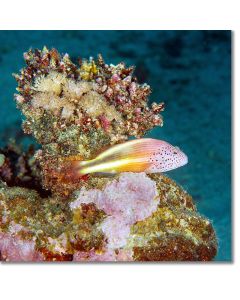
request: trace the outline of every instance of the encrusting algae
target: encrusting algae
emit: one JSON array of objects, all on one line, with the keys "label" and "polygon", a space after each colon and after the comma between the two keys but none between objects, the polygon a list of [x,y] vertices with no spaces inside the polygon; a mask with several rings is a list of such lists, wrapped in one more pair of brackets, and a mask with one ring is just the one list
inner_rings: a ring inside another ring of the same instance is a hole
[{"label": "encrusting algae", "polygon": [[133,172],[132,168],[109,177],[94,173],[78,176],[71,171],[72,163],[77,160],[87,161],[92,160],[105,151],[117,144],[126,142],[131,136],[139,138],[155,126],[162,126],[163,122],[160,113],[164,108],[164,103],[147,105],[150,88],[147,84],[139,84],[133,74],[133,67],[128,68],[122,63],[115,65],[105,63],[102,58],[79,61],[79,65],[74,64],[67,54],[61,56],[55,49],[49,50],[45,46],[42,50],[31,50],[23,55],[27,65],[19,74],[14,75],[18,83],[16,99],[17,105],[24,115],[23,129],[26,134],[32,134],[41,145],[41,149],[36,151],[32,148],[24,152],[12,143],[0,151],[0,246],[1,260],[6,261],[205,261],[214,259],[217,249],[217,242],[214,230],[209,220],[199,215],[191,197],[171,179],[160,173]]}]

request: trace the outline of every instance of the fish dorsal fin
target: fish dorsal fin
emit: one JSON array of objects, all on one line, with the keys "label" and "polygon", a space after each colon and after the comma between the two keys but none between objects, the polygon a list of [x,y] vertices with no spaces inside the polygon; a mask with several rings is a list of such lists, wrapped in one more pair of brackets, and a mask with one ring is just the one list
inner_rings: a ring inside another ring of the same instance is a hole
[{"label": "fish dorsal fin", "polygon": [[[105,151],[99,154],[96,158],[97,159],[101,160],[111,156],[117,156],[117,158],[120,153],[124,153],[125,155],[128,153],[133,153],[136,148],[137,151],[137,147],[141,144],[143,139],[134,139],[136,140],[132,140],[119,144],[115,145],[111,147]],[[151,139],[149,139],[145,139],[147,144],[148,141],[146,141]],[[143,146],[142,144],[141,146]]]}]

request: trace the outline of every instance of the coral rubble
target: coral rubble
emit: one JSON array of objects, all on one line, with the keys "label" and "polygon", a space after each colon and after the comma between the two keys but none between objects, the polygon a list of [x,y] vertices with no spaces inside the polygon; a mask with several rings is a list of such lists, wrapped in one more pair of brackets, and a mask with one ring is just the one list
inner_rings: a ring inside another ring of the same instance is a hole
[{"label": "coral rubble", "polygon": [[87,175],[77,179],[69,175],[66,161],[77,156],[83,159],[91,159],[104,149],[126,140],[131,136],[140,137],[148,130],[157,125],[162,126],[162,119],[159,114],[164,108],[163,104],[153,103],[151,109],[147,104],[150,88],[147,84],[139,85],[133,74],[133,68],[128,68],[122,63],[115,65],[107,65],[99,55],[98,59],[80,60],[78,66],[73,63],[67,54],[61,56],[55,49],[49,50],[45,48],[41,50],[31,50],[24,54],[27,66],[16,76],[19,94],[15,96],[18,106],[26,118],[23,124],[24,133],[33,135],[42,148],[36,152],[31,148],[24,153],[14,145],[10,145],[0,151],[0,258],[5,261],[187,261],[203,261],[212,260],[216,254],[217,244],[215,233],[209,220],[198,214],[191,197],[171,179],[161,174],[149,175],[142,173],[122,173],[110,178],[92,175]]}]

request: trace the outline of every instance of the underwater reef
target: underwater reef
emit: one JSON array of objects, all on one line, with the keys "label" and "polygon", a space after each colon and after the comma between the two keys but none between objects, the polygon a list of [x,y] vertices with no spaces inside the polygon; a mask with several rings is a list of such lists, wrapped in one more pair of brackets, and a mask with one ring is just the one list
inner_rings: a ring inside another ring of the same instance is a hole
[{"label": "underwater reef", "polygon": [[78,64],[73,63],[67,54],[62,56],[54,49],[49,50],[45,47],[41,50],[30,50],[23,55],[27,66],[15,75],[18,85],[16,99],[17,106],[24,115],[23,130],[26,134],[31,134],[42,147],[35,151],[32,146],[26,151],[22,151],[19,146],[12,143],[0,150],[0,257],[2,261],[208,261],[213,259],[217,252],[217,239],[213,228],[209,220],[198,213],[191,196],[181,187],[168,177],[159,173],[153,174],[125,172],[109,177],[99,174],[87,174],[78,178],[71,172],[72,162],[77,157],[85,161],[92,159],[104,150],[114,145],[125,142],[131,137],[140,138],[155,126],[163,126],[162,116],[158,114],[164,110],[164,103],[148,105],[148,97],[151,91],[149,85],[138,83],[133,67],[126,67],[123,62],[116,65],[106,64],[100,54],[98,59],[79,60]]}]

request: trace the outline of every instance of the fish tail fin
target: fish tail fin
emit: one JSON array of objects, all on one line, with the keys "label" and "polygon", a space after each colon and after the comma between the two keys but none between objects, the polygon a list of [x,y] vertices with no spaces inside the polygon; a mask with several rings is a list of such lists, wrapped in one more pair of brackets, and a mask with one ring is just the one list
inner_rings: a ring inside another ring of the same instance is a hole
[{"label": "fish tail fin", "polygon": [[84,178],[88,176],[84,169],[84,166],[89,162],[81,160],[78,156],[68,156],[70,157],[65,157],[60,159],[58,166],[58,173],[60,177],[61,177],[63,182],[76,182],[80,180],[84,180]]}]

